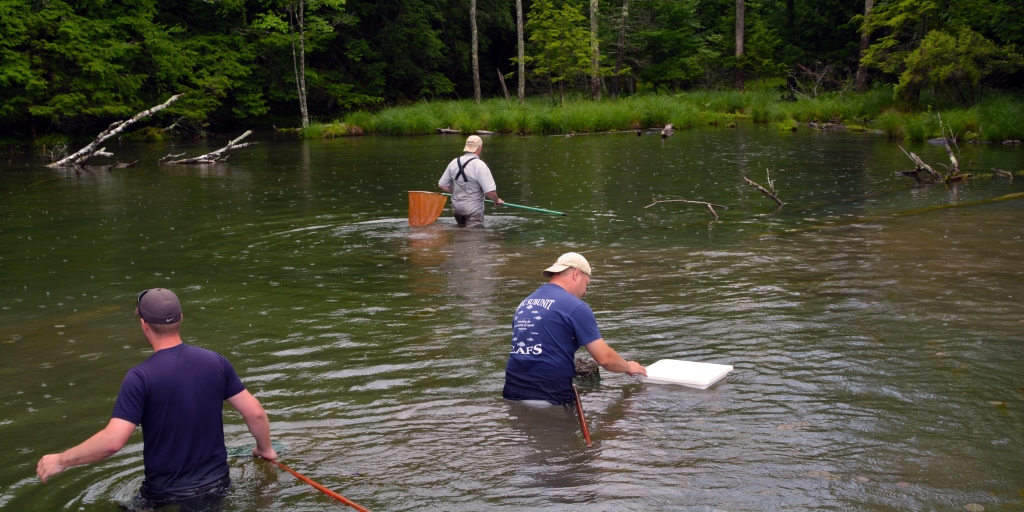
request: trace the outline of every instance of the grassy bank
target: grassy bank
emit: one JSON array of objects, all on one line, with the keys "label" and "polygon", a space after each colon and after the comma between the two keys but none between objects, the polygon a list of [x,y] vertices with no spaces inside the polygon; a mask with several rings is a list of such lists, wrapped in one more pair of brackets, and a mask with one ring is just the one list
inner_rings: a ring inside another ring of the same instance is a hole
[{"label": "grassy bank", "polygon": [[584,133],[646,129],[672,123],[677,130],[699,126],[728,124],[740,119],[769,124],[785,131],[806,123],[833,123],[882,130],[895,139],[924,140],[940,136],[939,119],[962,140],[1000,141],[1024,138],[1024,96],[994,95],[972,108],[945,110],[941,112],[919,111],[894,103],[892,89],[876,89],[863,94],[830,94],[788,100],[775,88],[749,91],[698,91],[667,95],[638,95],[616,100],[606,99],[596,102],[581,98],[569,100],[563,105],[544,97],[531,98],[521,105],[514,100],[490,99],[478,105],[470,101],[426,101],[411,105],[387,108],[375,113],[357,111],[331,123],[316,123],[302,132],[305,138],[320,138],[367,134],[412,135],[436,133],[439,128],[460,129],[464,134],[481,130],[522,135]]}]

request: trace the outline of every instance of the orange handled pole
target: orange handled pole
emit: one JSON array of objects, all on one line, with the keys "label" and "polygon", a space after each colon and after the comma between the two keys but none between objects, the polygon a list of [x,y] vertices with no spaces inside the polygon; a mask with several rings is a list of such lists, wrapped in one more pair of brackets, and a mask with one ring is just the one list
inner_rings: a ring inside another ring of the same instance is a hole
[{"label": "orange handled pole", "polygon": [[329,489],[293,470],[279,461],[268,459],[272,463],[283,469],[302,481],[310,485],[328,496],[349,506],[361,512],[369,512],[369,510],[349,500],[343,496]]},{"label": "orange handled pole", "polygon": [[592,447],[592,444],[581,401],[578,389],[575,383],[572,385],[575,395],[576,407],[585,441],[588,448]]}]

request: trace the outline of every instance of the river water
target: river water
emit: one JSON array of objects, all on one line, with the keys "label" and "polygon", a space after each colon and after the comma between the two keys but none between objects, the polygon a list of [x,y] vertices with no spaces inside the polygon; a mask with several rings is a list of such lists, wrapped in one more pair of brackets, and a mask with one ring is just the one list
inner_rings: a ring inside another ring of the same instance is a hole
[{"label": "river water", "polygon": [[[142,483],[141,434],[104,462],[70,469],[43,485],[33,475],[38,458],[81,442],[106,424],[123,374],[150,353],[132,313],[137,293],[150,287],[170,287],[183,299],[185,341],[224,353],[268,411],[283,463],[374,511],[439,510],[909,510],[1024,510],[1024,199],[991,200],[1024,192],[1024,179],[986,178],[955,186],[923,185],[895,173],[913,166],[896,143],[872,133],[779,132],[759,124],[681,131],[665,141],[654,135],[610,134],[570,137],[488,137],[483,152],[505,201],[567,212],[564,217],[511,208],[487,209],[487,230],[457,229],[449,210],[431,226],[412,228],[407,223],[407,190],[429,190],[463,143],[459,136],[371,137],[316,141],[257,139],[260,144],[235,150],[226,163],[206,166],[157,165],[167,153],[202,154],[226,142],[107,144],[119,162],[139,161],[130,168],[49,169],[38,154],[5,154],[0,169],[0,508],[7,510],[116,510]],[[586,448],[575,416],[563,410],[523,410],[500,399],[514,309],[543,281],[541,270],[567,250],[585,253],[595,270],[587,297],[607,341],[625,357],[646,364],[670,358],[734,365],[727,379],[703,391],[604,372],[600,383],[580,386],[594,445]],[[339,510],[345,507],[264,461],[232,456],[233,490],[223,510]],[[962,147],[963,167],[977,173],[1024,168],[1023,151],[1003,144]],[[227,444],[237,453],[252,442],[238,414],[226,407]],[[904,146],[935,166],[948,161],[943,149],[928,144]],[[767,187],[769,175],[786,206],[780,207],[743,182],[744,176]],[[705,201],[720,205],[717,221],[703,206],[666,199]]]}]

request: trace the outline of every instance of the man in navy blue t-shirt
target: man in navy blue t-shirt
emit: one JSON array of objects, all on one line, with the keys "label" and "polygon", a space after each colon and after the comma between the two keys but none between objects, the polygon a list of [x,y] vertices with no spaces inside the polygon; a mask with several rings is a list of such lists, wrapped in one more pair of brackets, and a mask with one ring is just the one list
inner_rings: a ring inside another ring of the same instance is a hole
[{"label": "man in navy blue t-shirt", "polygon": [[105,428],[81,444],[62,453],[43,456],[37,466],[37,474],[43,482],[70,467],[103,460],[118,451],[126,444],[137,425],[142,427],[145,480],[132,506],[139,508],[158,508],[169,504],[224,495],[230,485],[229,469],[224,439],[222,412],[225,399],[240,412],[256,442],[252,455],[275,460],[277,455],[271,444],[269,420],[259,401],[247,390],[228,361],[217,353],[182,343],[180,336],[182,313],[178,297],[167,289],[155,288],[140,294],[136,311],[144,336],[155,351],[148,359],[131,369],[124,379],[109,423]]},{"label": "man in navy blue t-shirt", "polygon": [[550,281],[520,303],[514,316],[510,355],[507,364],[503,397],[512,400],[544,401],[558,405],[574,402],[572,382],[575,371],[574,355],[579,347],[585,347],[597,363],[609,371],[631,375],[646,375],[645,367],[634,361],[626,361],[603,341],[591,308],[582,300],[591,278],[591,268],[587,260],[578,253],[571,252],[562,255],[556,263],[542,272]]}]

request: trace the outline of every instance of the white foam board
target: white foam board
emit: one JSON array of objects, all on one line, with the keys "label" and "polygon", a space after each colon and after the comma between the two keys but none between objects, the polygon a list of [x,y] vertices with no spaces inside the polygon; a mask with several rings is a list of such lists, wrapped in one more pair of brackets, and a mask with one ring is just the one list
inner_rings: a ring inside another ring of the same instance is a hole
[{"label": "white foam board", "polygon": [[646,382],[678,384],[699,389],[705,389],[724,378],[732,370],[734,366],[709,363],[668,359],[662,359],[646,367],[647,377],[640,377]]}]

